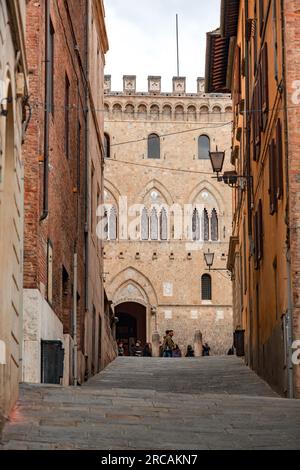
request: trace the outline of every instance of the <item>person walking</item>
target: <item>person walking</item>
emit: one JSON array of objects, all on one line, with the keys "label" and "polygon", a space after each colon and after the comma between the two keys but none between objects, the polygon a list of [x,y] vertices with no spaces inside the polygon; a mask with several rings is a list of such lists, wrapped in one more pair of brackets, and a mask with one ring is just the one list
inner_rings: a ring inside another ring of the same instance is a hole
[{"label": "person walking", "polygon": [[124,356],[124,348],[123,343],[121,340],[118,344],[118,355],[120,356]]},{"label": "person walking", "polygon": [[211,349],[208,344],[209,343],[205,343],[203,346],[202,351],[202,356],[210,356],[210,349]]},{"label": "person walking", "polygon": [[167,358],[171,358],[173,355],[173,351],[175,348],[175,344],[173,340],[174,332],[173,330],[166,330],[166,335],[164,339],[163,348],[163,357]]},{"label": "person walking", "polygon": [[137,340],[136,344],[134,348],[134,356],[137,357],[142,357],[143,355],[143,349],[141,345],[141,341]]}]

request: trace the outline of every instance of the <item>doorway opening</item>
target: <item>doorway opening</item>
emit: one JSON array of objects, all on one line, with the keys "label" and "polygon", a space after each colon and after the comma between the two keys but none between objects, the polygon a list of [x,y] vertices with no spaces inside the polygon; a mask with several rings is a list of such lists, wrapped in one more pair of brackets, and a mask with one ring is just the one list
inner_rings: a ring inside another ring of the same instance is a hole
[{"label": "doorway opening", "polygon": [[117,341],[122,341],[124,346],[125,355],[127,356],[131,355],[131,349],[135,344],[137,340],[141,340],[142,346],[144,346],[146,342],[146,307],[138,303],[134,302],[127,302],[119,305],[115,308],[115,313],[119,320],[117,324],[116,331],[116,337]]}]

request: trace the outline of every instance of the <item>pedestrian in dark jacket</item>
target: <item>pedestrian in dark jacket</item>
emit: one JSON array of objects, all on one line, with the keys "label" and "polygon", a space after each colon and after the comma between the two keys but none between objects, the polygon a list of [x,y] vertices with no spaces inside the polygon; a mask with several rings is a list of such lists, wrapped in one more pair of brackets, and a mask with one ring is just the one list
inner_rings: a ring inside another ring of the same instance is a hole
[{"label": "pedestrian in dark jacket", "polygon": [[194,351],[191,345],[188,345],[187,350],[186,356],[184,357],[195,357]]},{"label": "pedestrian in dark jacket", "polygon": [[209,343],[205,343],[202,348],[202,356],[210,356],[210,348],[208,344]]},{"label": "pedestrian in dark jacket", "polygon": [[143,351],[143,357],[152,357],[152,348],[151,343],[146,343],[146,344]]}]

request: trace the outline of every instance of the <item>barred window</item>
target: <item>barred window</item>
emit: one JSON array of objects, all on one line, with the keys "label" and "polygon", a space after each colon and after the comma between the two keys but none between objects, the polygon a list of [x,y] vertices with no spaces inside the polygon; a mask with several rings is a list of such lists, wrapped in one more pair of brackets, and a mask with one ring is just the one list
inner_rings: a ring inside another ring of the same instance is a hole
[{"label": "barred window", "polygon": [[149,219],[148,215],[147,210],[145,207],[142,211],[141,218],[141,238],[144,242],[145,241],[149,240]]},{"label": "barred window", "polygon": [[202,237],[203,241],[209,241],[209,220],[208,211],[205,209],[204,209],[202,217]]},{"label": "barred window", "polygon": [[208,274],[204,274],[201,279],[201,288],[202,300],[212,300],[212,285],[211,276]]},{"label": "barred window", "polygon": [[200,221],[199,214],[197,209],[194,209],[193,213],[192,222],[192,236],[194,241],[196,241],[200,240]]},{"label": "barred window", "polygon": [[201,159],[209,159],[210,145],[210,141],[209,137],[205,135],[201,135],[198,140],[198,158]]},{"label": "barred window", "polygon": [[112,207],[110,212],[109,221],[109,239],[112,240],[116,240],[117,238],[117,215],[115,207]]},{"label": "barred window", "polygon": [[165,208],[163,208],[160,215],[160,238],[162,241],[166,241],[168,238],[168,222],[167,213]]},{"label": "barred window", "polygon": [[151,159],[160,159],[160,139],[158,135],[156,134],[150,134],[148,137],[148,158]]},{"label": "barred window", "polygon": [[151,213],[150,220],[150,230],[151,240],[158,240],[158,219],[157,212],[155,208],[153,208]]},{"label": "barred window", "polygon": [[219,237],[218,232],[218,219],[217,212],[214,208],[212,211],[211,222],[211,240],[214,241],[218,241]]}]

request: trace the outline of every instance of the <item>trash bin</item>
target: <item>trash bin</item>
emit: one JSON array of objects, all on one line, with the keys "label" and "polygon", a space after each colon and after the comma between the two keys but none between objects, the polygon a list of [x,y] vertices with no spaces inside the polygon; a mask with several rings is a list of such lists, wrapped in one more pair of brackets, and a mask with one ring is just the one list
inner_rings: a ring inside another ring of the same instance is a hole
[{"label": "trash bin", "polygon": [[241,357],[245,355],[244,346],[244,338],[245,330],[238,329],[240,330],[235,330],[234,335],[234,346],[236,350],[236,355],[239,357]]}]

